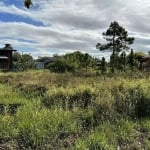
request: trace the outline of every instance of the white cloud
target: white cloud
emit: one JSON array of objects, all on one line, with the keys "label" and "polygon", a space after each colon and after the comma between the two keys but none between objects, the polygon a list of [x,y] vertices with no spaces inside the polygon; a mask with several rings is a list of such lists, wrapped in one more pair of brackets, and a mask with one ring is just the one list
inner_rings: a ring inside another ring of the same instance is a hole
[{"label": "white cloud", "polygon": [[26,19],[31,19],[35,22],[41,22],[42,26],[36,26],[36,24],[29,24],[26,22],[0,22],[0,38],[3,39],[1,43],[7,42],[12,43],[14,47],[26,47],[32,50],[31,53],[35,56],[40,55],[51,55],[55,53],[61,54],[67,52],[75,50],[81,50],[86,51],[94,55],[99,51],[95,49],[96,42],[102,42],[101,33],[107,29],[111,21],[117,21],[124,27],[129,31],[129,35],[135,36],[135,43],[132,47],[138,50],[148,51],[150,47],[150,33],[149,26],[150,22],[149,18],[150,14],[150,2],[147,0],[132,0],[134,1],[127,0],[121,1],[123,0],[81,0],[34,0],[33,2],[34,4],[32,8],[28,10],[23,7],[23,6],[19,8],[14,5],[5,5],[4,2],[0,2],[0,13],[8,13],[12,15],[16,15],[22,17]]}]

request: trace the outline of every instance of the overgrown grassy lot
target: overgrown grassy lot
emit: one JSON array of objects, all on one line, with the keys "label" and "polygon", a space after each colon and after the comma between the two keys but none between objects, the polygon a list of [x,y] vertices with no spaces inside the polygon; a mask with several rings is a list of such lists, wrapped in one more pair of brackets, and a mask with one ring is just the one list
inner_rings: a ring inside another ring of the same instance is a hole
[{"label": "overgrown grassy lot", "polygon": [[82,76],[65,73],[66,74],[55,74],[48,71],[27,71],[29,72],[15,73],[0,73],[0,149],[9,150],[91,150],[150,150],[150,73],[141,73],[117,74],[104,76],[92,75]]}]

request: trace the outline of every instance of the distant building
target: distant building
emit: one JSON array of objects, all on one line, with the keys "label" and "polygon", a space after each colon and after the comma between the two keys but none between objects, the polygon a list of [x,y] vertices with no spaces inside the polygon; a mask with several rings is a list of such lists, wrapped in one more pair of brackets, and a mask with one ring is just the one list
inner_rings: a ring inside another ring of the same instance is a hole
[{"label": "distant building", "polygon": [[1,48],[0,49],[0,70],[8,70],[12,69],[12,55],[14,51],[17,51],[13,49],[10,44],[5,44],[5,47]]},{"label": "distant building", "polygon": [[48,64],[53,63],[58,59],[54,57],[48,57],[44,59],[42,60],[44,61],[39,61],[35,62],[35,68],[38,69],[46,69],[48,66]]},{"label": "distant building", "polygon": [[45,63],[43,62],[35,62],[35,68],[38,69],[44,69],[45,67]]},{"label": "distant building", "polygon": [[141,65],[142,69],[142,70],[146,71],[150,71],[150,57],[142,57],[140,60]]}]

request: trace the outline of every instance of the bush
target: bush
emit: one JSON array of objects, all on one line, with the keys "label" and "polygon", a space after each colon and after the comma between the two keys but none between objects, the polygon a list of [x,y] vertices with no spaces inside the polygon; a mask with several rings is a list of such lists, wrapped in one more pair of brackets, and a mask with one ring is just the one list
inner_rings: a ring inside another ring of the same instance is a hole
[{"label": "bush", "polygon": [[91,105],[95,98],[95,96],[87,90],[85,90],[81,92],[76,92],[73,94],[68,95],[66,94],[67,95],[60,93],[62,94],[57,93],[52,95],[47,95],[44,97],[43,97],[41,101],[43,105],[50,108],[54,107],[58,107],[64,109],[68,109],[70,110],[74,108],[74,107],[86,109],[87,107]]},{"label": "bush", "polygon": [[102,122],[107,121],[110,120],[108,121],[113,121],[114,119],[118,119],[115,117],[117,117],[115,113],[114,114],[114,110],[110,108],[107,104],[99,104],[95,106],[93,112],[93,122],[94,120],[93,125],[96,126],[98,125]]},{"label": "bush", "polygon": [[33,84],[24,84],[20,83],[16,85],[15,89],[19,90],[24,96],[28,98],[39,97],[43,97],[47,90],[48,90],[45,86]]},{"label": "bush", "polygon": [[50,65],[49,66],[50,71],[58,73],[71,72],[75,72],[77,70],[77,66],[76,63],[70,62],[65,61],[64,59],[59,59],[61,60],[58,60],[54,63]]},{"label": "bush", "polygon": [[126,116],[137,119],[138,118],[150,116],[150,98],[147,98],[144,93],[142,88],[138,87],[131,88],[127,89],[122,86],[120,86],[118,87],[113,89],[112,92],[112,93],[114,97],[114,108],[116,112],[124,116]]},{"label": "bush", "polygon": [[90,93],[90,91],[85,90],[85,91],[77,93],[73,94],[75,95],[70,96],[69,101],[69,109],[72,109],[73,107],[74,106],[79,107],[84,109],[87,108],[91,103],[92,105],[92,101],[96,98]]},{"label": "bush", "polygon": [[66,107],[67,97],[65,95],[61,94],[58,94],[54,95],[47,95],[41,99],[42,104],[46,107],[49,108],[55,107],[60,108],[58,107],[65,109],[66,109],[67,105]]},{"label": "bush", "polygon": [[147,117],[149,117],[150,115],[150,98],[148,98],[142,97],[137,103],[135,109],[135,113],[138,118]]}]

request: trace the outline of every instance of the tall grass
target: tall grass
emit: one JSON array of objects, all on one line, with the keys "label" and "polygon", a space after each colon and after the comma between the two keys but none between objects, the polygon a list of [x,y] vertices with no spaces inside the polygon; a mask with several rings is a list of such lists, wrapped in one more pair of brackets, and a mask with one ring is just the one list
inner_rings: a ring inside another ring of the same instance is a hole
[{"label": "tall grass", "polygon": [[[0,113],[0,149],[33,149],[37,150],[58,149],[64,149],[93,150],[100,149],[104,150],[129,149],[135,149],[139,150],[145,148],[149,149],[150,145],[149,138],[150,128],[149,124],[150,108],[150,79],[147,74],[142,76],[141,74],[129,76],[131,75],[111,76],[106,78],[99,76],[89,76],[85,78],[84,76],[75,76],[71,74],[55,74],[48,71],[29,71],[31,72],[15,73],[4,73],[0,74],[0,104],[4,105],[5,107],[4,113]],[[8,108],[10,104],[21,104],[16,113],[12,114],[8,113]]]}]

